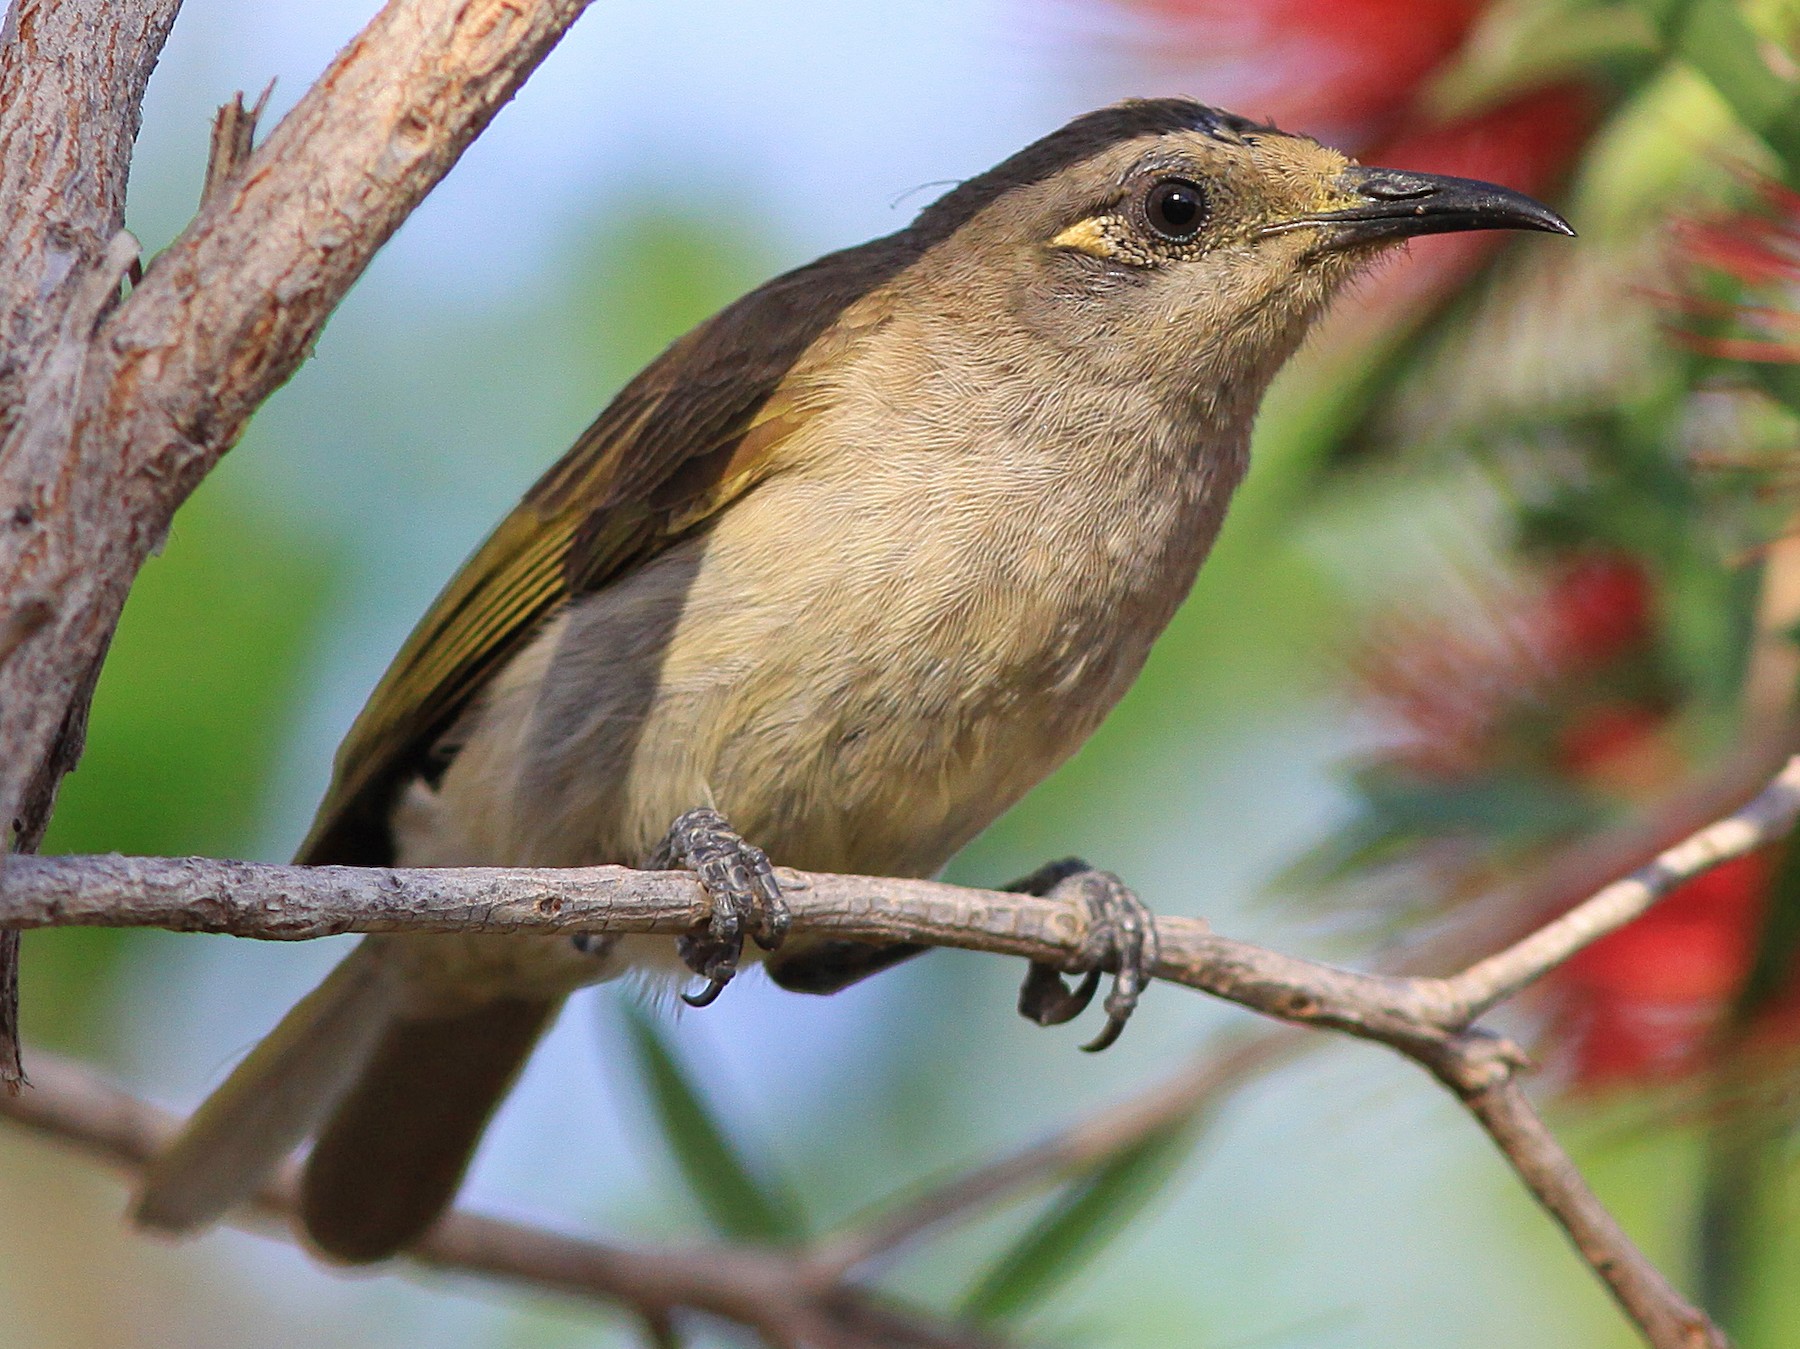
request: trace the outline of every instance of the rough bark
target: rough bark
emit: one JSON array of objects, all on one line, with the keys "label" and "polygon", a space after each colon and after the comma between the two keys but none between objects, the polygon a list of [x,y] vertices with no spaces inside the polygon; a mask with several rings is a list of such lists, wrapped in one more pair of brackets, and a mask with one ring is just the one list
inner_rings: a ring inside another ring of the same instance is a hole
[{"label": "rough bark", "polygon": [[[305,359],[328,316],[380,248],[578,17],[588,0],[392,0],[343,51],[264,143],[206,198],[194,220],[121,302],[120,283],[137,268],[137,245],[121,228],[125,178],[144,85],[176,10],[175,1],[23,0],[0,47],[0,202],[6,202],[6,246],[0,256],[0,610],[0,632],[11,636],[0,674],[0,821],[10,821],[14,846],[29,850],[44,830],[60,779],[77,759],[94,680],[136,572],[165,536],[175,510],[237,439],[252,413]],[[17,1082],[16,1019],[0,1002],[0,1078]],[[14,934],[0,939],[0,994],[11,986]]]}]

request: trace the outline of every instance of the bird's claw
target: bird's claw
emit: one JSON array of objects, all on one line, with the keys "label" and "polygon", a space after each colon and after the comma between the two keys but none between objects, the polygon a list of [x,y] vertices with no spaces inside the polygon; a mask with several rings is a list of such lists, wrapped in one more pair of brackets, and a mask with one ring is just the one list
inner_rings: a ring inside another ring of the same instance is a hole
[{"label": "bird's claw", "polygon": [[686,965],[709,982],[698,993],[681,995],[690,1006],[705,1007],[715,1000],[737,972],[746,935],[764,950],[776,950],[786,937],[790,916],[771,865],[762,850],[746,842],[715,809],[697,808],[680,815],[650,861],[650,869],[686,868],[694,872],[712,903],[708,923],[677,940],[677,949]]},{"label": "bird's claw", "polygon": [[1090,1052],[1102,1051],[1118,1039],[1150,978],[1159,953],[1154,916],[1136,895],[1113,874],[1089,867],[1077,858],[1051,864],[1007,888],[1012,891],[1077,900],[1086,910],[1084,949],[1079,963],[1065,971],[1083,976],[1073,989],[1064,980],[1065,970],[1053,964],[1033,962],[1020,989],[1019,1012],[1040,1025],[1060,1024],[1073,1019],[1088,1007],[1097,991],[1103,970],[1114,969],[1114,983],[1103,1004],[1108,1020],[1098,1036],[1082,1048]]}]

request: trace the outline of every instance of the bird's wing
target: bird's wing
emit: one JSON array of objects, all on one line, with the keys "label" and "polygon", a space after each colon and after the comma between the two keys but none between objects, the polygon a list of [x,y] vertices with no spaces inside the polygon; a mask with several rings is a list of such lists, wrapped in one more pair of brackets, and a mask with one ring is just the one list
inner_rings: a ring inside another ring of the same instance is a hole
[{"label": "bird's wing", "polygon": [[388,819],[397,793],[409,778],[442,765],[433,753],[469,703],[569,597],[603,588],[677,541],[705,527],[712,516],[769,472],[775,451],[821,407],[820,383],[808,376],[883,318],[879,299],[859,304],[909,260],[903,236],[891,236],[775,279],[681,339],[631,382],[472,556],[422,619],[378,685],[338,752],[333,779],[298,861],[382,866],[394,860]]}]

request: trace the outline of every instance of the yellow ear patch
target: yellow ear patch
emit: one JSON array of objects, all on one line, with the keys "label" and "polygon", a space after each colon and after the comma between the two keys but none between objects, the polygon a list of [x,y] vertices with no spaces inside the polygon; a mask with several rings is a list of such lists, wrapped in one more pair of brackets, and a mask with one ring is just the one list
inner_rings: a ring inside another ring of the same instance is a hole
[{"label": "yellow ear patch", "polygon": [[1103,217],[1089,217],[1063,230],[1049,242],[1051,247],[1068,248],[1077,250],[1099,258],[1114,258],[1118,252],[1117,246],[1106,231]]}]

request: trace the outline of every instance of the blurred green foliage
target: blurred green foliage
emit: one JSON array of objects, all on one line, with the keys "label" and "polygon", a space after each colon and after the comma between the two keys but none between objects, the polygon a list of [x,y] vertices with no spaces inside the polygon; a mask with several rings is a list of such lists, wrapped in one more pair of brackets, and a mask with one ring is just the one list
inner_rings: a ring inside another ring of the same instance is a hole
[{"label": "blurred green foliage", "polygon": [[[307,678],[310,654],[330,599],[334,570],[329,552],[236,482],[228,468],[214,475],[179,513],[163,552],[147,564],[132,592],[96,692],[85,753],[63,787],[45,852],[239,856],[252,846],[264,821],[267,783]],[[30,933],[24,944],[22,996],[26,1038],[49,1047],[95,1050],[108,1027],[115,974],[147,934],[95,929],[67,929]]]},{"label": "blurred green foliage", "polygon": [[1002,1323],[1017,1319],[1043,1302],[1074,1277],[1164,1189],[1192,1141],[1193,1130],[1179,1123],[1136,1141],[1068,1185],[1012,1245],[1006,1248],[977,1278],[962,1303],[961,1312],[977,1322]]},{"label": "blurred green foliage", "polygon": [[807,1239],[806,1219],[789,1183],[772,1177],[766,1156],[753,1166],[742,1146],[734,1140],[681,1059],[647,1012],[628,1004],[624,1017],[639,1079],[684,1183],[716,1231],[725,1238],[779,1245],[799,1245]]},{"label": "blurred green foliage", "polygon": [[723,235],[673,201],[651,195],[612,214],[597,228],[585,234],[570,260],[565,312],[585,377],[615,387],[623,384],[675,339],[774,273],[775,264],[759,244],[765,232],[743,227]]}]

